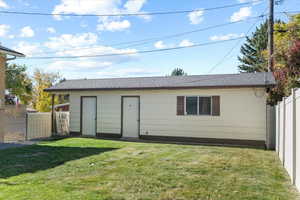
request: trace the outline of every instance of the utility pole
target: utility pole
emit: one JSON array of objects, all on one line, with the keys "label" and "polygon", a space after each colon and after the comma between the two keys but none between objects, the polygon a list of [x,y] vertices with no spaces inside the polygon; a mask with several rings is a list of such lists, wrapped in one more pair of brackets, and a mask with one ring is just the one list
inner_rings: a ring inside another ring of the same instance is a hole
[{"label": "utility pole", "polygon": [[273,71],[274,59],[273,60],[274,44],[274,40],[273,36],[274,28],[274,0],[269,0],[269,11],[268,28],[268,49],[269,53],[268,66],[268,72]]}]

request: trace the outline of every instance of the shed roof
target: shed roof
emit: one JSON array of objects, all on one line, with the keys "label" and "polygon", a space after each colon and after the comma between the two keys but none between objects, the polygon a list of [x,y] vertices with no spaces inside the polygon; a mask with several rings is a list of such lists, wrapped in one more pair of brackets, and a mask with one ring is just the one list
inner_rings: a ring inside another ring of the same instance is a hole
[{"label": "shed roof", "polygon": [[56,85],[52,87],[45,89],[45,91],[73,91],[96,90],[108,90],[149,89],[158,89],[201,88],[211,88],[234,87],[264,87],[274,85],[276,84],[273,74],[268,72],[263,72],[259,73],[251,73],[229,74],[203,75],[179,76],[146,77],[126,78],[118,78],[96,79],[87,79],[67,80]]},{"label": "shed roof", "polygon": [[18,57],[25,57],[25,55],[21,53],[8,48],[1,45],[0,46],[0,53],[2,53]]}]

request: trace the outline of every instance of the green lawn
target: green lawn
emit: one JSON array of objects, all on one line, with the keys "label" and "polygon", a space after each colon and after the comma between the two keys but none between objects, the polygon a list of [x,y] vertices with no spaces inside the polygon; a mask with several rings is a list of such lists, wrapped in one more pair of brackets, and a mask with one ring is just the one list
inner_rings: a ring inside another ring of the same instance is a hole
[{"label": "green lawn", "polygon": [[139,199],[150,199],[173,200],[177,199],[226,200],[247,200],[274,200],[281,199],[292,200],[297,198],[296,193],[274,152],[256,149],[185,145],[165,144],[136,143],[112,141],[95,139],[69,138],[21,148],[0,150],[0,199],[48,200],[55,199],[63,200],[90,199],[112,199],[116,200],[126,199],[130,200]]}]

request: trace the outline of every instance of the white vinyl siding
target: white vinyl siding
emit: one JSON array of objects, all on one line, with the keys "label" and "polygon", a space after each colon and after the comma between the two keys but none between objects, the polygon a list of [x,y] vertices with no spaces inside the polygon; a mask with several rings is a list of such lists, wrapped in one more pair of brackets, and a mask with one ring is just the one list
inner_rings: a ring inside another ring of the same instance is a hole
[{"label": "white vinyl siding", "polygon": [[120,95],[110,94],[112,95],[99,95],[98,98],[98,121],[97,132],[100,133],[109,133],[111,134],[116,133],[120,133],[121,129],[121,99]]},{"label": "white vinyl siding", "polygon": [[[119,134],[121,130],[121,96],[140,96],[140,135],[191,137],[209,138],[232,139],[266,140],[266,96],[263,88],[238,88],[236,89],[198,89],[164,90],[117,91],[95,91],[71,92],[70,98],[71,106],[71,131],[80,131],[80,96],[97,96],[98,102],[98,112],[97,132],[110,133],[114,133]],[[220,96],[220,116],[198,115],[200,116],[186,115],[184,116],[176,115],[177,96],[213,96],[215,95]]]},{"label": "white vinyl siding", "polygon": [[80,130],[80,107],[81,103],[80,102],[81,100],[80,95],[72,94],[70,94],[70,131],[73,132],[79,132]]}]

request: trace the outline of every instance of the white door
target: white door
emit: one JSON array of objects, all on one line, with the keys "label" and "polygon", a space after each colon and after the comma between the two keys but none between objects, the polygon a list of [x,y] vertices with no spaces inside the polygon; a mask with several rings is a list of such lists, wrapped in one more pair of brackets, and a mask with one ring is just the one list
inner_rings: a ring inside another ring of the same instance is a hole
[{"label": "white door", "polygon": [[122,128],[123,137],[135,137],[135,138],[139,137],[139,98],[137,97],[124,97],[123,100],[123,130]]},{"label": "white door", "polygon": [[82,135],[85,136],[96,136],[96,119],[97,121],[96,114],[96,97],[82,97]]}]

